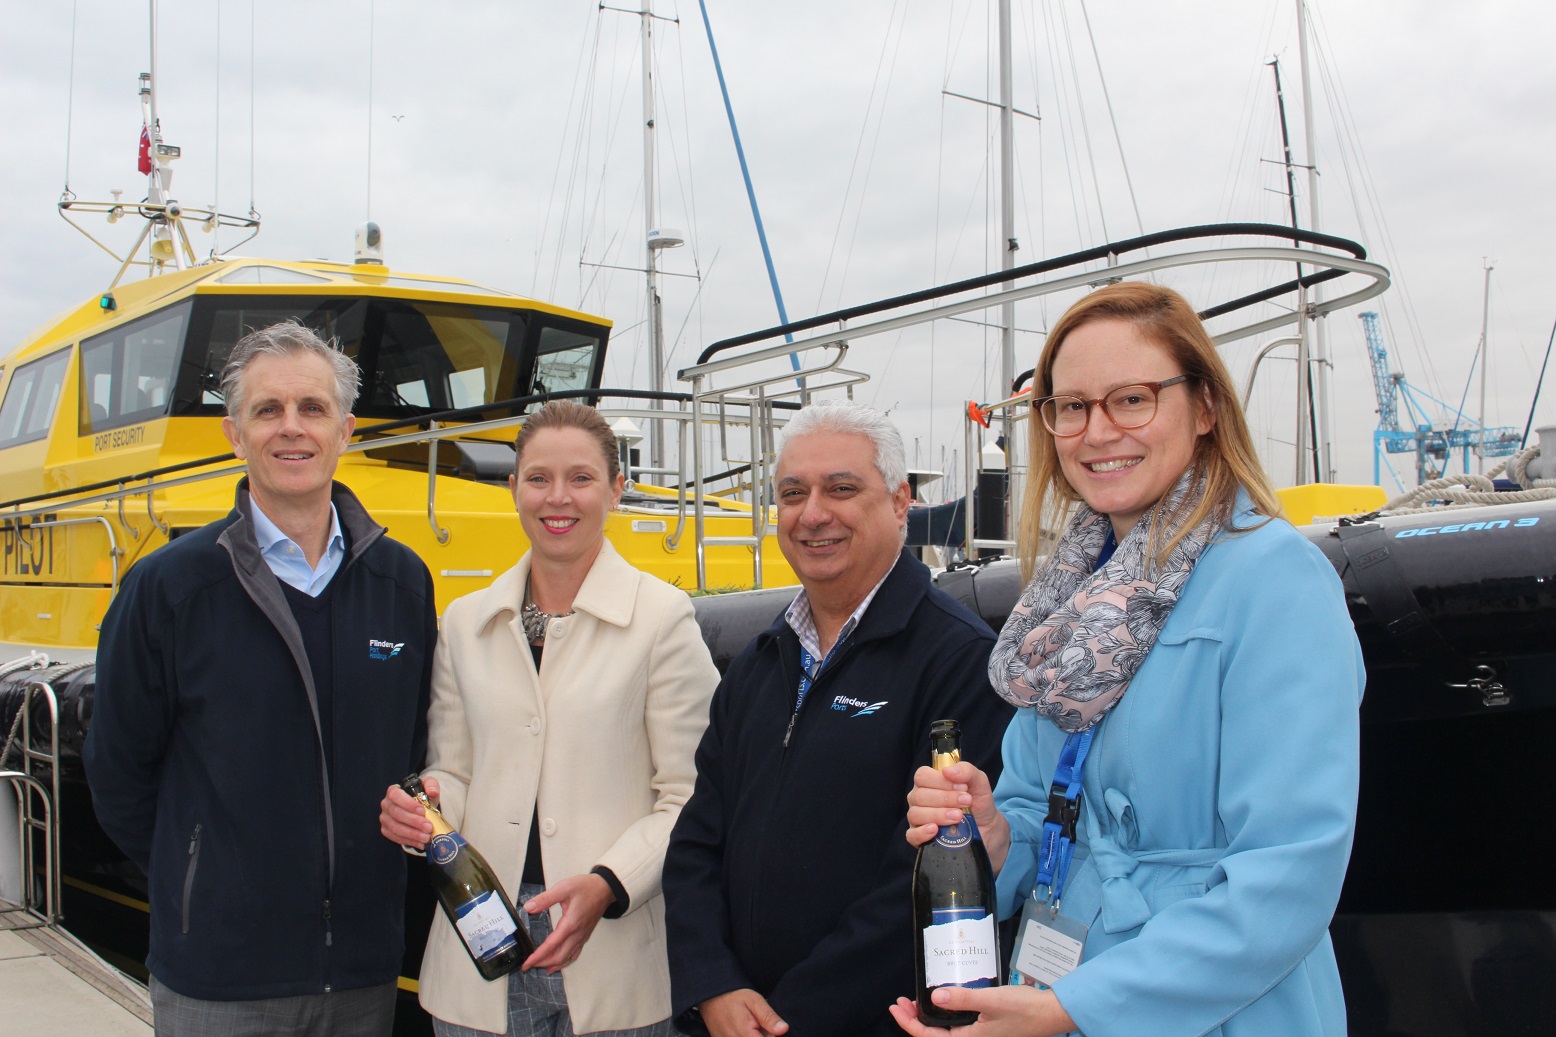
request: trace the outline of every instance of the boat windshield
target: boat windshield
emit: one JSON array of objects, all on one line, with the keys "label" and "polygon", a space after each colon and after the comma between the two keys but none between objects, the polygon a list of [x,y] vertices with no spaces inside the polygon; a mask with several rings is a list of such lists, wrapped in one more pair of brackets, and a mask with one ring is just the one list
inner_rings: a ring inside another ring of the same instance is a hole
[{"label": "boat windshield", "polygon": [[[355,411],[359,417],[393,419],[453,409],[474,408],[535,393],[598,386],[608,327],[538,311],[428,301],[314,296],[248,296],[222,294],[195,299],[171,412],[178,415],[223,414],[219,375],[236,341],[250,330],[294,319],[337,342],[361,367],[362,387]],[[472,415],[470,421],[502,416],[504,409]]]}]

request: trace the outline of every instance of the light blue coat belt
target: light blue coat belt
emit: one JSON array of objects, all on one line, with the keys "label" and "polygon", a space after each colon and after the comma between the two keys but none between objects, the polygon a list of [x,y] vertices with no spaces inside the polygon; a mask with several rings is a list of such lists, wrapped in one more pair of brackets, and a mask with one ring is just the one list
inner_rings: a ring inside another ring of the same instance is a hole
[{"label": "light blue coat belt", "polygon": [[[1152,906],[1133,878],[1139,865],[1174,867],[1199,870],[1207,880],[1224,852],[1222,848],[1134,850],[1125,848],[1116,839],[1102,832],[1095,805],[1087,803],[1082,810],[1087,836],[1086,852],[1101,878],[1101,917],[1103,930],[1112,935],[1142,926],[1163,905]],[[1114,830],[1127,832],[1133,842],[1134,828],[1131,803],[1120,790],[1109,788],[1104,793],[1105,806]]]}]

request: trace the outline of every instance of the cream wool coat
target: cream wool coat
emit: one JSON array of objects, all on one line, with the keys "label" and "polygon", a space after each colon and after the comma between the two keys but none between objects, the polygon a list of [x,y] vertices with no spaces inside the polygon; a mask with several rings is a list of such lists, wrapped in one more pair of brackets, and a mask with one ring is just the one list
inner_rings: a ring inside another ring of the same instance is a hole
[{"label": "cream wool coat", "polygon": [[[647,1026],[671,1014],[660,875],[669,835],[695,783],[694,754],[707,722],[709,701],[719,678],[684,592],[633,568],[606,541],[575,599],[574,614],[551,622],[539,677],[519,617],[531,557],[527,554],[488,588],[453,601],[445,613],[434,663],[427,770],[441,785],[441,812],[485,856],[510,894],[518,889],[534,810],[538,806],[545,873],[552,882],[605,864],[628,891],[631,909],[621,919],[601,920],[576,962],[562,971],[573,1024],[578,1033]],[[420,975],[420,1003],[444,1021],[496,1033],[507,1030],[507,980],[483,981],[442,912],[433,922]]]}]

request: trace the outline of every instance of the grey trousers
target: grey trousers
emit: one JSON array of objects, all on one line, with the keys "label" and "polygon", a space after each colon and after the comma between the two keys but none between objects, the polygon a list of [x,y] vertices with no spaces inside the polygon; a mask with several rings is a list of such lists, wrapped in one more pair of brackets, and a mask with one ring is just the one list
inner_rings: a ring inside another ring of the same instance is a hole
[{"label": "grey trousers", "polygon": [[156,1037],[389,1037],[394,1022],[395,984],[311,995],[240,1001],[213,1001],[190,998],[171,990],[152,976],[150,982]]},{"label": "grey trousers", "polygon": [[[576,1037],[566,999],[562,974],[547,975],[542,968],[527,971],[514,971],[508,975],[508,1037]],[[626,1030],[597,1031],[589,1037],[673,1037],[677,1032],[668,1019],[645,1027]],[[459,1026],[434,1018],[434,1031],[437,1037],[494,1037],[490,1033]],[[538,947],[552,931],[551,920],[546,911],[527,918],[530,934]],[[541,885],[524,884],[520,886],[518,904],[524,903],[544,889]],[[434,924],[442,924],[442,919],[437,919]]]}]

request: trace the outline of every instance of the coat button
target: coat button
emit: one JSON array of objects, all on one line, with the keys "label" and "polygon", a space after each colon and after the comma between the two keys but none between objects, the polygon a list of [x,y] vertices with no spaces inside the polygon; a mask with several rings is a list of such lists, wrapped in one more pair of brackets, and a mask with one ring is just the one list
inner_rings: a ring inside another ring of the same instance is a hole
[{"label": "coat button", "polygon": [[566,636],[569,625],[565,618],[558,618],[551,621],[547,629],[547,637],[562,638]]},{"label": "coat button", "polygon": [[546,836],[553,836],[556,831],[556,823],[554,819],[548,818],[542,819],[541,828],[542,834]]},{"label": "coat button", "polygon": [[530,719],[526,726],[527,730],[533,735],[539,735],[541,731],[542,727],[540,718],[537,716]]}]

